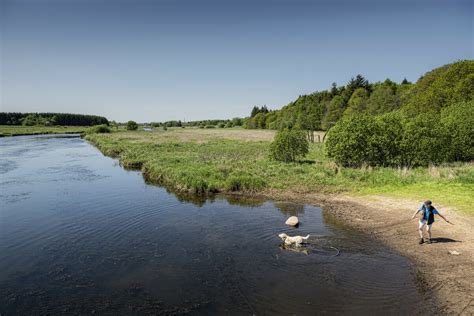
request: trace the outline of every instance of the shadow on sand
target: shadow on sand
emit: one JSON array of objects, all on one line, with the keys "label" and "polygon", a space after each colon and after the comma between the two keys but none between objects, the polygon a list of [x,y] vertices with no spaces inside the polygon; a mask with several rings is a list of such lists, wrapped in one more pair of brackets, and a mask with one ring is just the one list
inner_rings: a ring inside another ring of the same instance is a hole
[{"label": "shadow on sand", "polygon": [[431,242],[434,243],[445,243],[456,242],[460,242],[462,241],[452,239],[450,238],[439,237],[435,238],[431,238]]}]

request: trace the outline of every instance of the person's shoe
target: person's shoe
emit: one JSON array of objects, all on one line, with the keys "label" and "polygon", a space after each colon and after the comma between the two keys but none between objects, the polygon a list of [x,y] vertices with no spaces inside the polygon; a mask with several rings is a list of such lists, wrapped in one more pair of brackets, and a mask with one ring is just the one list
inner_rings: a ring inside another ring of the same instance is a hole
[{"label": "person's shoe", "polygon": [[422,237],[419,242],[420,245],[424,243],[424,241]]},{"label": "person's shoe", "polygon": [[431,242],[432,244],[431,239],[427,239],[426,243],[429,244],[431,244]]}]

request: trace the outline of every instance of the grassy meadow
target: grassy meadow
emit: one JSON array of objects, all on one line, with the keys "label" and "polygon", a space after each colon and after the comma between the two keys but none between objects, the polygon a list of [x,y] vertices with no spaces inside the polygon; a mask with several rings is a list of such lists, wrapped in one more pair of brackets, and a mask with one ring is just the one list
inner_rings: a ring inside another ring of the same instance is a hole
[{"label": "grassy meadow", "polygon": [[172,190],[189,192],[201,194],[223,192],[242,192],[248,194],[265,194],[270,196],[276,192],[297,193],[343,193],[357,195],[383,195],[421,200],[429,197],[439,204],[454,207],[464,212],[473,214],[474,168],[473,163],[460,163],[422,168],[343,168],[338,166],[324,155],[324,145],[320,143],[311,144],[309,153],[304,160],[297,163],[283,163],[268,159],[269,146],[275,132],[268,130],[178,128],[174,129],[152,131],[116,132],[108,134],[89,134],[84,137],[97,146],[104,154],[119,158],[124,167],[141,169],[148,181],[164,185]]},{"label": "grassy meadow", "polygon": [[87,131],[90,127],[84,126],[34,126],[10,125],[0,125],[0,137],[9,136],[31,135],[48,134],[58,134],[83,133]]}]

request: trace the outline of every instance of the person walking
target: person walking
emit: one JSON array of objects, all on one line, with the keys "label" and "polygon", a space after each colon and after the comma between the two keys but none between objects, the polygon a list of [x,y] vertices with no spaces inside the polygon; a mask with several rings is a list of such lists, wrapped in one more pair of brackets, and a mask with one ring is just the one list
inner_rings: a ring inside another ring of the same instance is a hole
[{"label": "person walking", "polygon": [[424,243],[423,233],[423,229],[425,226],[429,237],[426,243],[431,243],[431,227],[435,220],[433,215],[437,215],[444,219],[446,222],[452,224],[449,220],[448,220],[433,206],[431,201],[427,199],[413,215],[412,218],[413,220],[417,214],[421,211],[421,215],[419,223],[419,232],[420,238],[419,245]]}]

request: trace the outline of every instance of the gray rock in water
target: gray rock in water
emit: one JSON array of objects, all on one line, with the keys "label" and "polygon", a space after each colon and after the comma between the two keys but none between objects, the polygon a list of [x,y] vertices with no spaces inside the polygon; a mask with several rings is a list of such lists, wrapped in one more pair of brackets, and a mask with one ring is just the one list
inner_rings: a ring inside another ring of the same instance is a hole
[{"label": "gray rock in water", "polygon": [[290,216],[292,217],[289,217],[285,223],[286,225],[293,226],[297,226],[299,223],[298,217],[294,216]]}]

